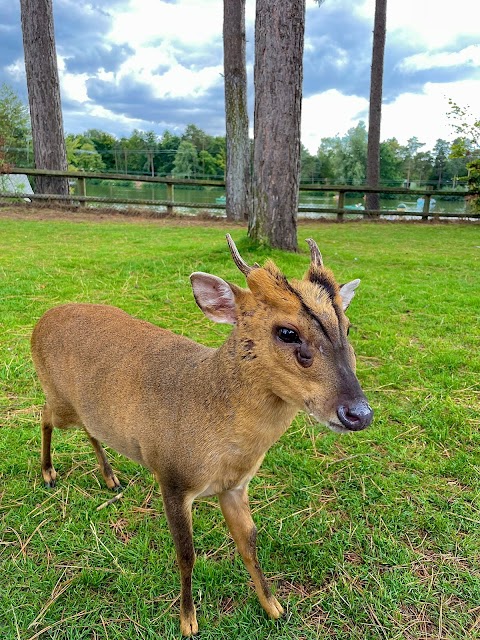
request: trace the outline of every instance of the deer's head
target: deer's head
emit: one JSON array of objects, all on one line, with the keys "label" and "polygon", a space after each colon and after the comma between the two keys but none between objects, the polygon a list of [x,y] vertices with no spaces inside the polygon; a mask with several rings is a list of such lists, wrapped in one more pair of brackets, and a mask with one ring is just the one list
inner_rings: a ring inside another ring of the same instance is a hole
[{"label": "deer's head", "polygon": [[345,314],[360,282],[355,280],[343,285],[338,285],[331,271],[324,267],[321,254],[314,240],[308,239],[311,255],[310,266],[303,279],[289,281],[270,259],[262,268],[257,264],[250,266],[242,259],[231,237],[226,236],[234,261],[247,280],[248,289],[243,289],[216,276],[200,272],[190,275],[196,301],[207,317],[214,321],[236,325],[235,335],[236,355],[241,363],[243,375],[251,378],[252,394],[258,385],[262,385],[287,403],[305,411],[337,432],[358,431],[367,427],[372,422],[373,414],[355,374],[355,354],[348,340],[349,321]]}]

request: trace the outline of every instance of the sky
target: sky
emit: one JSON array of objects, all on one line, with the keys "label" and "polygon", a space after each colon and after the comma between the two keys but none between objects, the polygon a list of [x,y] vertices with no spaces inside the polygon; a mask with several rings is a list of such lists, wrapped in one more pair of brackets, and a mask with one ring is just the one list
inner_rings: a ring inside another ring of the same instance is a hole
[{"label": "sky", "polygon": [[[118,137],[129,136],[135,128],[160,134],[167,130],[180,135],[191,122],[211,135],[225,135],[222,32],[223,2],[214,0],[53,0],[57,52],[65,133],[80,133],[92,128],[101,129]],[[395,138],[402,144],[415,135],[425,145],[424,150],[431,149],[438,138],[452,140],[455,136],[447,115],[449,98],[464,107],[471,106],[474,115],[480,92],[480,28],[478,24],[478,0],[457,0],[453,3],[434,0],[388,0],[381,139]],[[374,0],[326,0],[320,7],[312,0],[307,0],[302,118],[302,142],[312,154],[316,152],[322,138],[344,134],[361,120],[367,123],[374,6]],[[0,0],[0,84],[8,84],[24,102],[28,103],[24,65],[19,0]],[[255,1],[246,0],[247,52],[250,121],[253,135],[253,66]]]}]

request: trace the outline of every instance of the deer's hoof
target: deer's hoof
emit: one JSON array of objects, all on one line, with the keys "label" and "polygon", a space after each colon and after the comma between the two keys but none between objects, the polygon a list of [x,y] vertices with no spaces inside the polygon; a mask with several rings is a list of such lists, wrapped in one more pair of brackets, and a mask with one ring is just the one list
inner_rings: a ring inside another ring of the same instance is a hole
[{"label": "deer's hoof", "polygon": [[198,632],[198,625],[195,612],[190,613],[192,614],[181,615],[180,624],[181,628],[181,632],[184,637],[190,637],[196,635]]}]

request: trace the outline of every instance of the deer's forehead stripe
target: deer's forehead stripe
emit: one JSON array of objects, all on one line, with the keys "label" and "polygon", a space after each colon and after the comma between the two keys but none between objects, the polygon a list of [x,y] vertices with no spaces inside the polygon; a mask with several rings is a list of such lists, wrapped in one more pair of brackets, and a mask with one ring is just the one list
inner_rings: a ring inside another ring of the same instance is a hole
[{"label": "deer's forehead stripe", "polygon": [[292,279],[291,283],[272,261],[267,261],[265,267],[253,270],[248,277],[248,283],[251,290],[256,294],[261,296],[267,304],[279,310],[293,318],[303,315],[313,320],[315,324],[331,343],[337,342],[343,334],[340,328],[344,323],[344,319],[339,298],[339,288],[331,272],[327,269],[310,269],[305,280]]},{"label": "deer's forehead stripe", "polygon": [[331,272],[327,269],[323,267],[319,268],[311,266],[307,275],[308,281],[320,288],[327,294],[332,302],[334,302],[338,291],[338,286]]},{"label": "deer's forehead stripe", "polygon": [[328,289],[315,283],[312,291],[312,283],[301,282],[297,283],[298,288],[291,286],[292,291],[299,299],[303,313],[313,320],[325,336],[332,344],[338,340],[338,336],[343,334],[339,329],[344,323],[344,318],[341,307],[338,303],[338,286],[335,281],[328,279],[329,285]]}]

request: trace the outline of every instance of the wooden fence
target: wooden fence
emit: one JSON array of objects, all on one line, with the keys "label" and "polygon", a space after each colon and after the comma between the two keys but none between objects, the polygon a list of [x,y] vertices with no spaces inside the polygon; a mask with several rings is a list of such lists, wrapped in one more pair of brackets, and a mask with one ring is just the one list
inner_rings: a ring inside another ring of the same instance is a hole
[{"label": "wooden fence", "polygon": [[[198,187],[225,187],[225,182],[221,180],[195,180],[166,177],[155,177],[144,175],[111,174],[103,173],[43,170],[27,168],[9,168],[3,172],[10,174],[22,174],[34,176],[54,176],[76,181],[78,193],[66,196],[50,194],[25,194],[0,191],[0,198],[23,198],[35,201],[61,202],[85,206],[89,203],[120,204],[131,206],[146,206],[165,207],[167,213],[172,214],[175,208],[186,208],[206,210],[225,210],[225,203],[183,202],[175,199],[175,185]],[[433,191],[429,189],[411,189],[396,187],[385,187],[373,188],[362,185],[353,186],[341,185],[316,185],[301,184],[300,192],[328,192],[337,196],[336,206],[328,207],[321,207],[313,205],[299,205],[299,213],[336,214],[337,220],[342,221],[346,215],[358,216],[362,215],[370,217],[387,216],[417,216],[426,221],[430,218],[452,218],[473,219],[480,218],[480,213],[465,211],[447,212],[431,211],[431,199],[436,195],[437,197],[446,196],[463,197],[480,196],[480,193],[452,191]],[[165,184],[167,196],[166,200],[148,199],[132,199],[87,195],[87,180],[130,181],[134,183],[150,183]],[[422,197],[424,201],[422,210],[398,209],[369,211],[345,206],[345,196],[349,193],[377,193],[386,195],[394,194],[407,199],[413,197]]]}]

